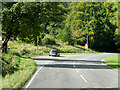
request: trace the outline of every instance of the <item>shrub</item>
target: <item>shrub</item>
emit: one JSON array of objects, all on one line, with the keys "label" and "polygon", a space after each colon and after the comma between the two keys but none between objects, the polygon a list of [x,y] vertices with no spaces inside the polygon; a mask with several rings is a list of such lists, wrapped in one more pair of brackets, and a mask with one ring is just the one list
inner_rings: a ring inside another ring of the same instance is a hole
[{"label": "shrub", "polygon": [[70,43],[68,41],[64,43],[64,45],[68,45]]},{"label": "shrub", "polygon": [[21,41],[17,36],[16,40],[18,43],[22,43],[22,39]]},{"label": "shrub", "polygon": [[67,23],[64,29],[63,30],[62,41],[64,42],[68,41],[69,43],[69,45],[73,45],[74,43],[74,41],[72,37],[72,33],[70,25],[70,23]]},{"label": "shrub", "polygon": [[8,54],[4,54],[2,57],[2,74],[3,78],[6,74],[11,74],[15,72],[13,71],[17,71],[19,69],[20,57],[14,55],[14,56],[11,54],[6,55]]},{"label": "shrub", "polygon": [[60,33],[56,35],[57,40],[58,39],[62,39],[62,33]]},{"label": "shrub", "polygon": [[[36,64],[33,59],[24,57],[20,57],[19,69],[17,71],[13,71],[15,72],[11,74],[8,74],[4,77],[0,78],[0,81],[2,78],[2,86],[3,90],[5,88],[16,88],[14,89],[18,90],[24,86],[24,85],[32,75],[35,71],[37,67]],[[16,59],[17,61],[19,60],[17,59]]]},{"label": "shrub", "polygon": [[42,40],[42,44],[45,45],[52,45],[56,44],[54,37],[46,35]]},{"label": "shrub", "polygon": [[118,48],[117,51],[120,52],[120,48]]}]

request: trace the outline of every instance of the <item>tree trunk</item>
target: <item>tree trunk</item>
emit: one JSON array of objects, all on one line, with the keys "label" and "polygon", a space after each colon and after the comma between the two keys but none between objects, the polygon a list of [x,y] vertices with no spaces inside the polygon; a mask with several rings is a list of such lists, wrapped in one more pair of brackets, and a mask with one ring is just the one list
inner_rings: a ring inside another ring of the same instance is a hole
[{"label": "tree trunk", "polygon": [[7,53],[7,42],[4,42],[2,46],[2,53]]},{"label": "tree trunk", "polygon": [[7,44],[10,38],[10,35],[8,35],[2,45],[2,53],[7,53]]},{"label": "tree trunk", "polygon": [[77,45],[77,39],[74,40],[74,45]]}]

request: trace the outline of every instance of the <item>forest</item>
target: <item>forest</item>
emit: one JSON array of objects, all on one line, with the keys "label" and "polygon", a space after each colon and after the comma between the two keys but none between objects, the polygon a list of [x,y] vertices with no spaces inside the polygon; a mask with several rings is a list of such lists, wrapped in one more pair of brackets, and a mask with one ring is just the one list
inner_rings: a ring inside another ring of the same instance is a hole
[{"label": "forest", "polygon": [[85,43],[88,43],[89,48],[90,48],[97,51],[114,52],[120,52],[120,40],[119,21],[120,23],[119,9],[118,7],[120,6],[119,2],[3,2],[2,5],[2,36],[3,42],[2,46],[3,50],[2,49],[3,53],[7,53],[7,46],[8,42],[12,39],[19,41],[28,43],[32,43],[35,45],[52,45],[56,44],[55,42],[55,38],[62,40],[65,43],[69,45],[85,45]]}]

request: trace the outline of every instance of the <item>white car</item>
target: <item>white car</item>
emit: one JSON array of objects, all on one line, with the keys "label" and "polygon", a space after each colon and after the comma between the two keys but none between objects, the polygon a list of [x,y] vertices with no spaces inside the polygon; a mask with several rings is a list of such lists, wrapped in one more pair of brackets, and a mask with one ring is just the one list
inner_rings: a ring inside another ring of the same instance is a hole
[{"label": "white car", "polygon": [[59,58],[60,54],[58,51],[59,50],[53,49],[51,51],[50,49],[49,56],[58,56]]}]

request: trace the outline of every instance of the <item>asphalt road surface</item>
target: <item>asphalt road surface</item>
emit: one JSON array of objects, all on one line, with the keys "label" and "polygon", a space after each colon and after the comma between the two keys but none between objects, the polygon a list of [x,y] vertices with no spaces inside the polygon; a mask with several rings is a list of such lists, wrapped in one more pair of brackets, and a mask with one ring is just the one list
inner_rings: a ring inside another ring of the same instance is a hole
[{"label": "asphalt road surface", "polygon": [[89,54],[71,55],[61,55],[61,57],[51,57],[47,56],[31,57],[34,59],[38,66],[38,68],[34,75],[32,77],[26,84],[24,87],[27,88],[118,88],[118,70],[112,68],[107,66],[104,64],[102,62],[104,58],[114,55],[116,55],[116,53],[103,53],[99,54]]}]

